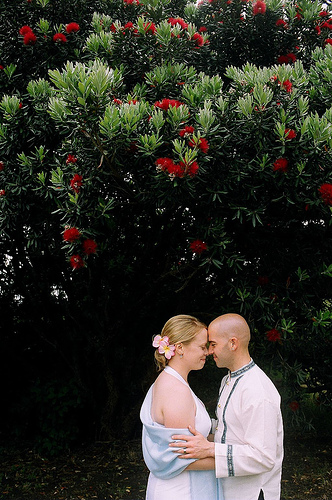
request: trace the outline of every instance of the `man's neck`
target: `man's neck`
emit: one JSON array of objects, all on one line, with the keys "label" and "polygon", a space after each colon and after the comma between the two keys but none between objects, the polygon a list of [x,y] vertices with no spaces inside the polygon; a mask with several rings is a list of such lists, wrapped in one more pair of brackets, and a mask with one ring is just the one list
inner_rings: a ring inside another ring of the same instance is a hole
[{"label": "man's neck", "polygon": [[234,372],[242,368],[250,363],[251,359],[250,355],[248,354],[245,355],[233,361],[235,362],[229,368],[231,372]]}]

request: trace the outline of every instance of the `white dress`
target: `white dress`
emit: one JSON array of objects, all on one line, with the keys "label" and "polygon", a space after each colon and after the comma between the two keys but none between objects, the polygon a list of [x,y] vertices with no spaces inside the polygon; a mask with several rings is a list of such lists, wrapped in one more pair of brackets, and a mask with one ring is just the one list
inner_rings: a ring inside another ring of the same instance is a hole
[{"label": "white dress", "polygon": [[[158,478],[151,473],[149,476],[146,494],[146,500],[192,500],[192,497],[190,483],[190,471],[185,470],[176,476],[169,479],[162,479]],[[189,387],[189,385],[175,370],[168,366],[163,370],[167,373],[175,377],[190,389],[196,405],[195,428],[202,434],[207,437],[211,429],[211,419],[206,410],[204,405]],[[165,427],[155,422],[155,426]]]}]

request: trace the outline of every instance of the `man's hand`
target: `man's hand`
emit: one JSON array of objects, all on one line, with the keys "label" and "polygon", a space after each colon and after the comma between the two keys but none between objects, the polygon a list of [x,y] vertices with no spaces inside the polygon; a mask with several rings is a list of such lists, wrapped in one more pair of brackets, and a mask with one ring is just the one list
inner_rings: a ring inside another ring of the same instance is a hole
[{"label": "man's hand", "polygon": [[181,441],[181,443],[177,442],[173,442],[169,444],[170,447],[177,448],[174,452],[179,454],[179,458],[185,458],[193,459],[191,458],[201,459],[211,457],[215,458],[215,450],[214,443],[210,442],[201,434],[190,426],[188,426],[189,431],[193,434],[192,436],[184,435],[173,435],[172,438],[176,441]]}]

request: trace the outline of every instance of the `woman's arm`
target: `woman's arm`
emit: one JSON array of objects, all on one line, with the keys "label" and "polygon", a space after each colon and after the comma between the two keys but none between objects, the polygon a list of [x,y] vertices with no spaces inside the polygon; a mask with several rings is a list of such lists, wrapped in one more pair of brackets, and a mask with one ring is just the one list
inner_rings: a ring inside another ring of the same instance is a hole
[{"label": "woman's arm", "polygon": [[215,462],[214,458],[205,458],[203,459],[197,460],[189,465],[186,469],[187,470],[214,470],[215,468]]},{"label": "woman's arm", "polygon": [[155,384],[151,412],[154,419],[159,423],[168,428],[188,428],[189,425],[194,426],[195,422],[195,418],[196,406],[191,392],[189,388],[181,382],[172,376],[166,373],[162,373]]}]

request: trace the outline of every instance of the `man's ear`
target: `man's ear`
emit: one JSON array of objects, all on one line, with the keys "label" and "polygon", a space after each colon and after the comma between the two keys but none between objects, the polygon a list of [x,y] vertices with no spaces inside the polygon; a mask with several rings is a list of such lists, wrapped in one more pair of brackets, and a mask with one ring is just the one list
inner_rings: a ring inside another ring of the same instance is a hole
[{"label": "man's ear", "polygon": [[229,339],[230,345],[230,347],[232,351],[235,351],[238,347],[238,339],[236,337],[232,337]]}]

